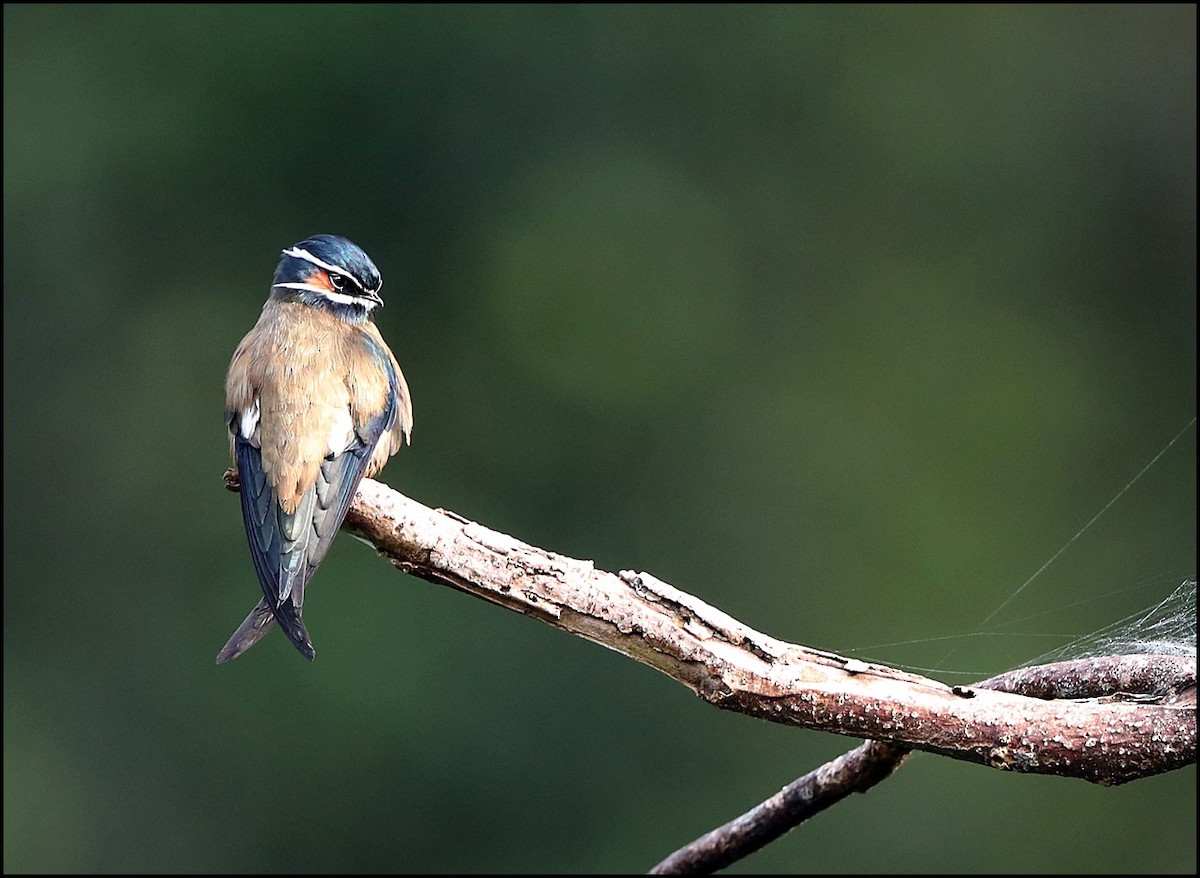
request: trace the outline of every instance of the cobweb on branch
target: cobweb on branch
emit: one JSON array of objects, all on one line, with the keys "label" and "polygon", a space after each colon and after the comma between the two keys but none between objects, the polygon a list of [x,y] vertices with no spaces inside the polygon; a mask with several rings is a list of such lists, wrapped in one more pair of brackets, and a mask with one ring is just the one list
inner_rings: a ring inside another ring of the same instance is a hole
[{"label": "cobweb on branch", "polygon": [[[873,644],[847,650],[848,654],[870,656],[880,650],[952,644],[970,639],[983,639],[997,644],[998,664],[1011,670],[1037,665],[1106,656],[1137,655],[1173,656],[1196,659],[1197,580],[1194,574],[1181,582],[1170,595],[1152,606],[1083,636],[1002,630],[993,620],[1036,581],[1150,470],[1197,422],[1193,416],[1184,427],[1169,441],[1085,524],[1027,579],[1003,601],[972,632]],[[881,655],[878,661],[923,674],[948,674],[977,680],[992,675],[994,671],[947,669],[947,664],[959,648],[952,646],[939,659],[922,663],[890,661]],[[1111,595],[1099,595],[1080,600],[1059,610],[1036,613],[1002,627],[1006,628],[1044,615],[1079,622],[1079,617],[1065,611]],[[1025,650],[1022,644],[1035,637],[1053,637],[1057,642],[1070,637],[1066,644],[1031,659],[1023,659],[1033,650]],[[1152,580],[1122,591],[1165,582],[1160,575]]]},{"label": "cobweb on branch", "polygon": [[1022,667],[1075,659],[1114,655],[1146,654],[1167,655],[1196,658],[1197,600],[1197,579],[1190,578],[1183,581],[1171,594],[1155,605],[1072,641],[1056,649],[1022,664]]}]

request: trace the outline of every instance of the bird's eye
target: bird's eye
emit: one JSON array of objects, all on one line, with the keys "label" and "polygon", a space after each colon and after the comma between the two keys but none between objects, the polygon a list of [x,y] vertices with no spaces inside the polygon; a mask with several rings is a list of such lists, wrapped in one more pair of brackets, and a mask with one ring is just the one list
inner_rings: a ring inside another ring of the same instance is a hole
[{"label": "bird's eye", "polygon": [[341,275],[334,273],[329,273],[328,276],[332,287],[336,290],[342,290],[346,279]]}]

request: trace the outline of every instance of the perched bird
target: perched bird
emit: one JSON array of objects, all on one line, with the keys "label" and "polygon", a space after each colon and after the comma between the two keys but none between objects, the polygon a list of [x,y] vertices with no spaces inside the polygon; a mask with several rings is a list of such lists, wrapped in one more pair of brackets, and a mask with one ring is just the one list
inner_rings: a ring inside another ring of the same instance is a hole
[{"label": "perched bird", "polygon": [[398,364],[372,320],[372,309],[382,305],[380,272],[364,251],[345,238],[322,233],[283,250],[262,315],[234,352],[226,380],[225,413],[232,455],[238,472],[244,525],[263,598],[217,656],[218,664],[233,659],[255,644],[277,623],[301,654],[312,660],[315,652],[301,617],[307,585],[328,551],[363,476],[374,475],[411,435],[412,417],[410,394]]}]

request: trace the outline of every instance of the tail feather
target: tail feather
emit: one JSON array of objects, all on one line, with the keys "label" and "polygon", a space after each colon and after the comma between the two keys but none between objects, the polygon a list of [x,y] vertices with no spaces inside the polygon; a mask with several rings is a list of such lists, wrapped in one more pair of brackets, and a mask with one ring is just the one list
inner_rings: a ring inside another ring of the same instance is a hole
[{"label": "tail feather", "polygon": [[[277,625],[277,618],[264,597],[254,608],[217,655],[216,663],[221,664],[236,658],[256,644]],[[288,638],[303,655],[311,661],[316,655],[307,631],[297,611],[289,602],[279,608],[286,622],[283,629]]]},{"label": "tail feather", "polygon": [[315,656],[315,651],[306,628],[301,618],[300,611],[290,599],[281,603],[275,608],[274,615],[276,621],[298,651],[311,662]]}]

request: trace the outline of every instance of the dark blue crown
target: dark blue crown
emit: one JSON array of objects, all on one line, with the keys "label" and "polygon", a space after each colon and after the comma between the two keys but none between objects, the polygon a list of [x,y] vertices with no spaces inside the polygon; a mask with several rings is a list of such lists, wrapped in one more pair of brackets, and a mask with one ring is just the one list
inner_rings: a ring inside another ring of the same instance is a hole
[{"label": "dark blue crown", "polygon": [[352,277],[366,293],[377,293],[382,284],[382,279],[376,266],[367,254],[358,246],[347,239],[336,235],[318,234],[297,243],[284,251],[273,280],[274,284],[303,280],[316,268],[320,267],[316,263],[297,255],[298,251],[305,251],[317,260]]}]

